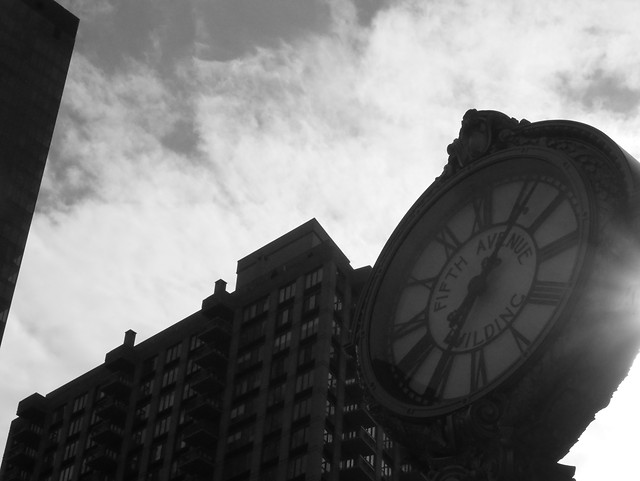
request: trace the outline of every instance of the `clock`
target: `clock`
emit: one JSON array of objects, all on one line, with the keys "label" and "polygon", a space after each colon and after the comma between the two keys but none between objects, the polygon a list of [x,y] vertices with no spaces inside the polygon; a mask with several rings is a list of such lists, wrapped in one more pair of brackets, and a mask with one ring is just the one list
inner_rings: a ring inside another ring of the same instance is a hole
[{"label": "clock", "polygon": [[601,132],[589,126],[569,121],[520,122],[498,112],[469,110],[464,116],[459,136],[448,148],[449,158],[444,171],[407,212],[386,243],[359,298],[353,342],[366,408],[385,429],[428,467],[434,480],[506,480],[571,479],[573,470],[556,464],[566,453],[626,375],[640,345],[639,300],[640,240],[640,175],[637,162]]},{"label": "clock", "polygon": [[571,164],[556,156],[544,155],[534,149],[515,149],[483,159],[439,189],[439,195],[428,194],[416,203],[392,239],[371,310],[371,318],[365,329],[362,346],[366,375],[379,381],[380,388],[373,393],[397,415],[422,417],[442,414],[460,408],[501,384],[530,357],[562,318],[563,311],[570,305],[585,265],[588,261],[592,206],[581,175]]}]

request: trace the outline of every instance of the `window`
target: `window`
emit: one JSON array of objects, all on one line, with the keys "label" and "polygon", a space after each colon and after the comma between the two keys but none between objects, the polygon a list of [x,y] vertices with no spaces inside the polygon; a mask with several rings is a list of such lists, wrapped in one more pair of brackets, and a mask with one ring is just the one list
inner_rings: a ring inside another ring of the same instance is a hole
[{"label": "window", "polygon": [[302,345],[299,350],[298,357],[298,366],[301,366],[313,361],[314,361],[314,354],[315,344],[311,343],[307,343],[306,345]]},{"label": "window", "polygon": [[246,444],[252,442],[254,439],[254,434],[255,426],[252,424],[239,429],[240,430],[230,432],[227,438],[227,442],[228,448],[232,448],[237,446]]},{"label": "window", "polygon": [[77,439],[65,445],[63,459],[65,460],[76,455],[78,446],[79,443]]},{"label": "window", "polygon": [[190,341],[189,350],[192,351],[204,344],[203,342],[198,335],[192,335],[190,339]]},{"label": "window", "polygon": [[299,401],[294,404],[293,409],[293,420],[295,421],[302,418],[302,417],[306,416],[310,413],[311,403],[311,398],[306,398]]},{"label": "window", "polygon": [[341,293],[337,292],[335,293],[334,294],[334,311],[338,313],[342,311],[343,307],[343,298]]},{"label": "window", "polygon": [[270,379],[275,379],[286,374],[285,365],[286,367],[286,363],[287,357],[278,357],[280,358],[275,358],[272,362],[270,375]]},{"label": "window", "polygon": [[329,371],[328,376],[328,380],[327,384],[329,390],[335,393],[335,390],[337,386],[337,380],[333,374]]},{"label": "window", "polygon": [[296,283],[294,282],[280,289],[279,294],[278,302],[281,303],[293,298],[295,296],[296,288]]},{"label": "window", "polygon": [[86,393],[82,395],[75,398],[73,403],[72,412],[73,413],[75,413],[81,410],[86,407],[88,397],[88,393]]},{"label": "window", "polygon": [[243,322],[246,322],[268,311],[269,307],[269,297],[266,297],[246,307],[243,312]]},{"label": "window", "polygon": [[274,347],[273,352],[276,353],[281,351],[289,347],[291,339],[291,331],[283,334],[275,338],[274,343]]},{"label": "window", "polygon": [[307,275],[305,281],[305,289],[308,289],[317,285],[322,282],[323,272],[322,268],[320,268],[308,274]]},{"label": "window", "polygon": [[266,325],[264,319],[262,321],[249,325],[243,327],[240,333],[239,342],[240,348],[261,338],[265,333],[265,329]]},{"label": "window", "polygon": [[153,462],[158,461],[162,459],[164,448],[164,443],[162,442],[158,442],[151,446],[150,461]]},{"label": "window", "polygon": [[176,360],[180,357],[182,345],[181,343],[177,343],[171,347],[166,351],[165,363],[170,363]]},{"label": "window", "polygon": [[153,391],[154,383],[154,377],[142,382],[140,389],[142,395],[145,396],[151,395]]},{"label": "window", "polygon": [[183,387],[183,398],[184,400],[189,399],[196,395],[197,393],[193,388],[190,383],[185,383]]},{"label": "window", "polygon": [[148,419],[150,410],[150,403],[148,402],[136,408],[136,417],[140,420],[144,420]]},{"label": "window", "polygon": [[145,426],[133,432],[132,438],[133,438],[134,443],[138,444],[142,444],[144,440],[146,433],[146,426]]},{"label": "window", "polygon": [[243,415],[245,411],[245,404],[240,404],[240,405],[232,409],[230,413],[230,419],[233,420],[238,417]]},{"label": "window", "polygon": [[333,319],[332,322],[332,334],[338,338],[340,338],[341,332],[341,324],[335,319]]},{"label": "window", "polygon": [[386,432],[383,431],[382,435],[383,443],[383,448],[385,449],[389,449],[393,448],[393,443],[392,439],[388,436]]},{"label": "window", "polygon": [[265,462],[277,457],[278,455],[279,446],[280,438],[276,437],[264,442],[262,456],[261,461]]},{"label": "window", "polygon": [[317,291],[315,293],[305,296],[303,303],[303,308],[304,312],[312,311],[313,310],[319,307],[319,299],[320,295]]},{"label": "window", "polygon": [[292,322],[293,318],[293,307],[288,307],[282,310],[277,313],[276,320],[276,328],[282,327]]},{"label": "window", "polygon": [[263,357],[263,346],[259,346],[259,347],[242,353],[241,355],[239,352],[236,362],[239,371],[249,366],[257,363],[262,361]]},{"label": "window", "polygon": [[175,383],[178,377],[178,367],[174,367],[164,372],[162,380],[161,387],[163,388],[169,385],[170,384]]},{"label": "window", "polygon": [[143,366],[143,372],[145,373],[149,373],[156,370],[158,361],[158,357],[156,355],[145,360]]},{"label": "window", "polygon": [[329,444],[331,444],[333,441],[333,434],[330,430],[325,427],[323,434],[323,439],[324,443]]},{"label": "window", "polygon": [[301,329],[301,339],[304,339],[318,332],[319,317],[316,317],[302,324]]},{"label": "window", "polygon": [[157,420],[155,425],[154,432],[155,437],[159,436],[168,432],[170,428],[170,422],[172,416],[168,415]]},{"label": "window", "polygon": [[308,442],[308,426],[304,426],[299,428],[292,432],[291,437],[290,449],[293,450],[300,447],[304,445]]},{"label": "window", "polygon": [[331,465],[330,461],[326,459],[324,455],[323,455],[321,463],[321,472],[324,473],[330,473],[331,471]]},{"label": "window", "polygon": [[234,387],[234,395],[238,396],[242,395],[259,387],[260,385],[260,371],[255,371],[237,378]]},{"label": "window", "polygon": [[275,404],[284,400],[285,388],[285,384],[278,384],[269,388],[267,399],[267,406],[271,406]]},{"label": "window", "polygon": [[163,411],[172,407],[174,403],[175,394],[174,390],[170,392],[165,394],[160,398],[158,409],[159,412]]},{"label": "window", "polygon": [[83,418],[81,417],[77,417],[71,421],[69,428],[69,436],[70,436],[77,433],[81,430]]},{"label": "window", "polygon": [[314,371],[309,371],[299,375],[296,379],[296,385],[295,392],[298,393],[313,387],[314,379]]},{"label": "window", "polygon": [[282,419],[283,417],[281,409],[267,413],[265,420],[265,434],[268,434],[282,427]]},{"label": "window", "polygon": [[186,374],[189,375],[199,371],[201,369],[199,365],[195,363],[193,359],[189,359],[187,363],[187,369]]},{"label": "window", "polygon": [[302,474],[306,471],[307,454],[290,459],[288,469],[288,479],[294,478]]},{"label": "window", "polygon": [[325,413],[328,416],[333,416],[335,413],[335,405],[328,399],[327,398]]},{"label": "window", "polygon": [[74,470],[74,466],[73,464],[61,470],[59,481],[69,481],[73,478]]},{"label": "window", "polygon": [[381,463],[381,472],[382,476],[389,477],[391,477],[392,473],[391,467],[385,462],[384,458],[382,458]]}]

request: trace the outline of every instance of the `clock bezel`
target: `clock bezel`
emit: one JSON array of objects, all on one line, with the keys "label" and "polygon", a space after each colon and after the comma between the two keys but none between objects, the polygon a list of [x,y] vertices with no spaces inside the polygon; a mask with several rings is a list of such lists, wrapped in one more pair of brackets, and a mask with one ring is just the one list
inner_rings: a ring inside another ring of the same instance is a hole
[{"label": "clock bezel", "polygon": [[[548,340],[552,331],[558,329],[567,313],[576,302],[579,289],[589,271],[588,265],[592,256],[592,242],[595,230],[596,203],[585,175],[570,157],[557,151],[534,147],[508,148],[497,153],[488,155],[466,166],[445,180],[438,180],[422,194],[401,221],[382,250],[363,295],[357,320],[359,335],[358,349],[360,374],[369,393],[375,402],[398,417],[414,419],[425,419],[447,414],[465,407],[499,388],[506,388],[536,355]],[[404,402],[388,392],[378,378],[373,367],[369,342],[371,325],[376,299],[384,279],[398,251],[402,247],[416,225],[438,202],[446,193],[485,168],[504,162],[526,162],[527,158],[551,164],[556,169],[562,172],[577,199],[579,211],[575,213],[580,221],[583,242],[579,243],[578,254],[574,268],[578,270],[572,290],[568,293],[531,348],[531,354],[521,358],[495,379],[480,390],[455,402],[438,406],[425,406]]]}]

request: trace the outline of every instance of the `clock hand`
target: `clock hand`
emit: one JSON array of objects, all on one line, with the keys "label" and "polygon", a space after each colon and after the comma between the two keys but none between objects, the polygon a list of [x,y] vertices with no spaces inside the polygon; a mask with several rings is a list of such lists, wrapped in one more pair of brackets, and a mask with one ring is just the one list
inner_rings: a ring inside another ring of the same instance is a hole
[{"label": "clock hand", "polygon": [[507,221],[507,226],[503,233],[499,236],[495,247],[490,256],[483,261],[483,271],[485,268],[485,263],[489,270],[492,270],[499,262],[498,254],[503,246],[505,241],[522,213],[526,211],[528,203],[540,180],[535,179],[529,189],[529,181],[525,181],[520,191]]}]

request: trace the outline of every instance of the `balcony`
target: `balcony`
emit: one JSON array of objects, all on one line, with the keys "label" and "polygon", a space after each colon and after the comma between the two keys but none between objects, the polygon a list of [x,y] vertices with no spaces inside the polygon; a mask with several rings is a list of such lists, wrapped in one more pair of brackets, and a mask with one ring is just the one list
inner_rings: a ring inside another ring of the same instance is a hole
[{"label": "balcony", "polygon": [[210,448],[204,448],[201,447],[187,450],[181,457],[179,461],[180,469],[186,474],[198,475],[199,474],[212,474],[214,467],[214,454]]},{"label": "balcony", "polygon": [[38,423],[21,418],[17,418],[13,424],[12,437],[16,442],[20,442],[30,446],[36,448],[41,438],[43,431],[42,426]]},{"label": "balcony", "polygon": [[97,415],[104,419],[111,421],[118,424],[124,424],[127,415],[128,405],[124,402],[117,398],[111,397],[105,397],[98,401],[95,410]]},{"label": "balcony", "polygon": [[187,406],[187,414],[195,420],[198,421],[217,421],[220,415],[221,404],[219,399],[213,399],[203,395],[199,394],[189,400]]},{"label": "balcony", "polygon": [[228,357],[226,353],[219,349],[205,345],[201,347],[202,354],[193,360],[194,362],[204,369],[226,369],[228,362]]},{"label": "balcony", "polygon": [[118,452],[105,445],[98,445],[97,447],[93,448],[87,457],[89,466],[98,471],[105,473],[112,473],[116,470],[117,466]]},{"label": "balcony", "polygon": [[225,380],[220,374],[203,369],[202,369],[191,377],[190,382],[192,388],[198,392],[205,394],[215,394],[221,392],[225,386]]},{"label": "balcony", "polygon": [[360,456],[353,459],[342,460],[339,478],[342,481],[371,481],[375,480],[375,471],[373,467],[370,463]]},{"label": "balcony", "polygon": [[208,446],[211,447],[218,439],[218,423],[209,421],[211,422],[195,422],[185,428],[184,433],[184,441],[190,445],[204,447]]},{"label": "balcony", "polygon": [[121,371],[130,373],[134,371],[136,360],[136,354],[133,346],[126,345],[122,345],[107,353],[105,357],[105,365],[110,371],[115,372]]},{"label": "balcony", "polygon": [[350,426],[355,428],[360,426],[367,427],[371,427],[376,424],[366,411],[364,407],[363,403],[352,403],[350,404],[346,404],[343,409],[343,418],[346,423]]},{"label": "balcony", "polygon": [[368,432],[364,428],[360,428],[354,431],[343,432],[342,440],[342,450],[349,456],[375,454],[376,452],[376,442]]},{"label": "balcony", "polygon": [[131,390],[131,377],[122,373],[116,373],[108,378],[107,382],[102,387],[102,391],[106,394],[121,400],[127,399],[129,397]]},{"label": "balcony", "polygon": [[32,468],[36,461],[38,452],[35,448],[27,444],[19,442],[14,445],[7,453],[7,458],[8,462],[21,468],[30,469]]},{"label": "balcony", "polygon": [[231,324],[227,321],[219,317],[215,317],[210,322],[210,327],[205,331],[198,336],[202,341],[208,344],[215,343],[219,340],[223,340],[228,341],[231,335]]},{"label": "balcony", "polygon": [[35,393],[19,402],[17,411],[17,415],[22,418],[34,421],[43,421],[46,415],[47,409],[47,401],[45,397],[37,393]]},{"label": "balcony", "polygon": [[93,428],[92,432],[93,434],[93,438],[96,442],[116,449],[121,443],[124,432],[121,426],[120,426],[104,421]]}]

